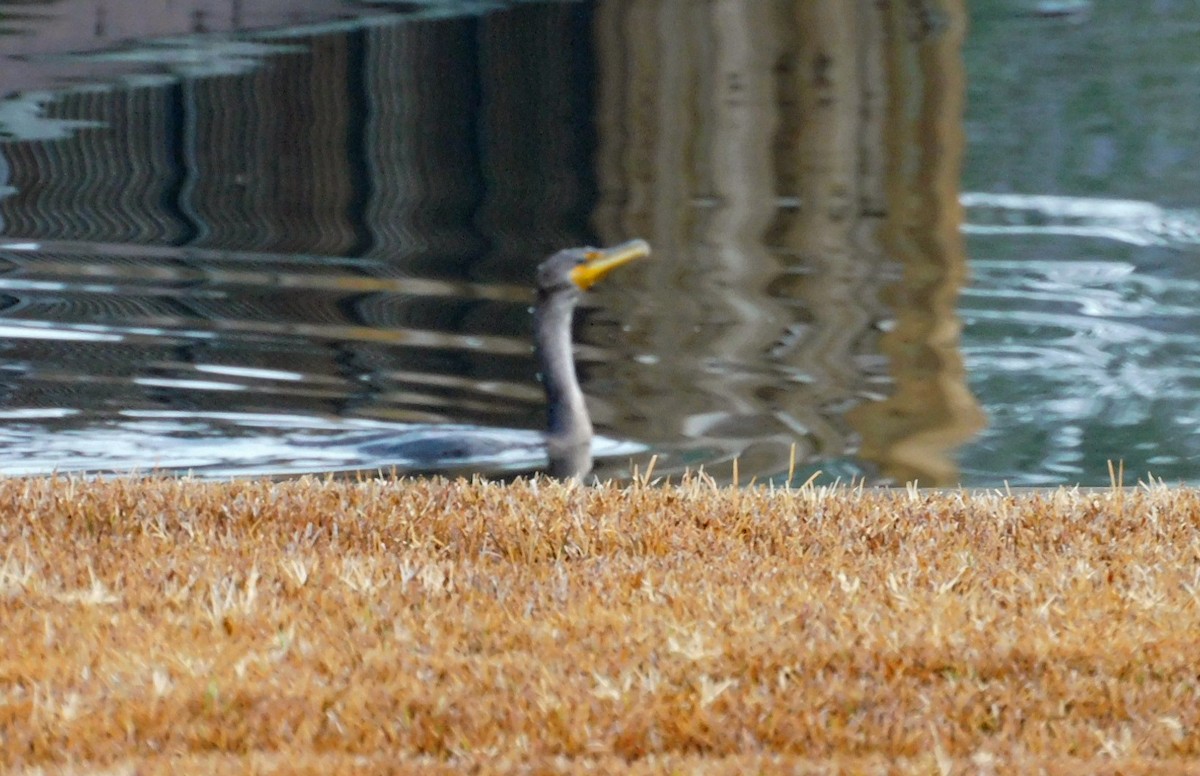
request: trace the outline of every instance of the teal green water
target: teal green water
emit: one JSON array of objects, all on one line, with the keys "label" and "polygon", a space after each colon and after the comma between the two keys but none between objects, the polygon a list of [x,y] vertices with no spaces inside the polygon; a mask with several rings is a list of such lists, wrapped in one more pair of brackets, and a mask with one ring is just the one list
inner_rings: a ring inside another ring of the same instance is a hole
[{"label": "teal green water", "polygon": [[989,426],[959,453],[965,481],[985,485],[1003,479],[1024,484],[1108,483],[1107,461],[1123,460],[1129,474],[1195,482],[1200,454],[1200,144],[1199,46],[1200,8],[1185,2],[1103,2],[1086,3],[1081,14],[1055,18],[1015,12],[1013,2],[972,2],[972,27],[965,54],[969,78],[967,122],[968,154],[964,175],[972,282],[963,297],[964,346],[970,385],[989,414]]}]

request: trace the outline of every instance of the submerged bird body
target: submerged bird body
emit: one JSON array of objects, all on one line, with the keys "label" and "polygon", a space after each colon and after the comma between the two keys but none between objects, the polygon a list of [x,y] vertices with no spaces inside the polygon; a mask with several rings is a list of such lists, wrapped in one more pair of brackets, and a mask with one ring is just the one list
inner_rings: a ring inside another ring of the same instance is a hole
[{"label": "submerged bird body", "polygon": [[[547,402],[547,428],[540,443],[549,457],[549,473],[558,478],[583,477],[591,470],[593,429],[575,367],[571,334],[574,311],[584,292],[612,270],[650,254],[649,244],[642,240],[634,240],[608,249],[590,247],[566,249],[555,254],[540,264],[537,271],[534,316],[535,351]],[[401,459],[431,465],[507,451],[499,439],[483,440],[461,435],[447,437],[424,435],[420,440],[382,441],[360,448],[380,458]],[[513,448],[528,448],[514,440]]]}]

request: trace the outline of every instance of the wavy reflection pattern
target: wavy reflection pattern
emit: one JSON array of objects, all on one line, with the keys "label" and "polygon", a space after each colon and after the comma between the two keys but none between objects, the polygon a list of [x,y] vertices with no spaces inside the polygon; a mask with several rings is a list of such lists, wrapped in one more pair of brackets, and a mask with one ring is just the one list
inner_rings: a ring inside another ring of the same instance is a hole
[{"label": "wavy reflection pattern", "polygon": [[[596,194],[591,169],[589,10],[567,5],[521,12],[369,25],[342,33],[297,37],[265,67],[249,67],[221,78],[185,78],[157,89],[67,91],[54,101],[54,111],[95,118],[94,129],[51,142],[6,143],[6,181],[0,212],[9,241],[0,246],[4,406],[23,420],[3,427],[5,455],[29,463],[36,449],[47,450],[46,465],[63,466],[73,445],[83,460],[103,465],[104,449],[145,450],[145,425],[129,426],[130,413],[165,413],[183,437],[211,426],[233,434],[239,423],[213,420],[223,412],[244,416],[257,439],[261,416],[310,417],[314,428],[329,431],[329,417],[409,424],[477,424],[511,430],[514,440],[542,425],[544,408],[530,351],[529,282],[534,264],[552,248],[589,241],[587,222]],[[146,465],[171,465],[170,434],[156,434]],[[607,349],[586,341],[579,352],[585,371],[611,358]],[[602,395],[594,412],[601,423],[617,414]]]},{"label": "wavy reflection pattern", "polygon": [[954,304],[965,273],[956,185],[961,141],[961,3],[913,4],[825,1],[708,4],[627,0],[603,4],[596,20],[602,71],[615,75],[599,82],[601,201],[596,220],[603,234],[644,233],[669,260],[647,269],[653,287],[678,290],[668,301],[645,292],[632,300],[631,338],[653,363],[635,359],[618,376],[637,400],[643,426],[656,444],[673,439],[676,467],[723,459],[722,476],[731,477],[734,456],[741,471],[776,478],[789,470],[793,448],[804,465],[799,478],[818,468],[835,476],[951,484],[958,479],[951,451],[982,424],[982,416],[964,381]]},{"label": "wavy reflection pattern", "polygon": [[[6,142],[0,261],[4,406],[57,433],[126,422],[129,412],[212,419],[222,412],[327,419],[492,426],[520,431],[541,427],[544,411],[529,349],[528,284],[537,260],[563,245],[646,237],[657,258],[591,296],[579,317],[580,371],[597,425],[617,438],[647,443],[661,455],[660,472],[704,465],[716,474],[782,478],[798,457],[801,480],[818,467],[836,476],[948,483],[955,474],[944,453],[978,423],[961,377],[953,303],[962,274],[953,174],[957,160],[953,120],[955,80],[962,3],[898,4],[836,0],[698,3],[675,0],[612,0],[603,3],[501,4],[475,16],[378,21],[322,33],[297,29],[272,36],[269,67],[209,39],[162,49],[170,75],[151,86],[65,90],[47,109],[76,129],[55,141]],[[197,61],[239,66],[184,74],[189,50]],[[37,423],[24,427],[23,456],[37,446]],[[624,459],[599,467],[601,477],[628,472]]]}]

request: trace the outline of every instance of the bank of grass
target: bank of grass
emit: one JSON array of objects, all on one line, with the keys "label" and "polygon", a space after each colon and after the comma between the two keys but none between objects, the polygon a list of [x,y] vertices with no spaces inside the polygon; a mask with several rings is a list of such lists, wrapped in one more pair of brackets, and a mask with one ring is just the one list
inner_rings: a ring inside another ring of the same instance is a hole
[{"label": "bank of grass", "polygon": [[526,770],[533,772],[1032,772],[1194,772],[1200,765],[1200,499],[1193,490],[1162,488],[1018,495],[830,490],[722,489],[699,477],[677,485],[580,488],[539,480],[508,485],[438,481],[319,481],[210,483],[163,479],[91,481],[59,479],[0,480],[0,770],[96,772],[443,772]]}]

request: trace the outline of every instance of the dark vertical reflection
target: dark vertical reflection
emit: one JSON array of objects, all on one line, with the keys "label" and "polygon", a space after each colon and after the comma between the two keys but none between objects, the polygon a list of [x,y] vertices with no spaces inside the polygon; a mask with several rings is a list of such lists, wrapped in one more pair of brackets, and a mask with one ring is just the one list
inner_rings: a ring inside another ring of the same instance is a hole
[{"label": "dark vertical reflection", "polygon": [[360,241],[358,231],[346,217],[355,196],[346,157],[350,102],[346,88],[352,36],[325,36],[306,40],[308,51],[302,55],[280,57],[271,67],[238,77],[197,80],[193,85],[194,181],[190,191],[189,210],[206,226],[198,244],[207,248],[222,247],[275,252],[343,253]]},{"label": "dark vertical reflection", "polygon": [[187,106],[185,100],[185,91],[180,84],[174,84],[162,90],[164,105],[164,121],[162,143],[168,162],[163,173],[164,187],[160,206],[165,214],[176,226],[176,244],[191,244],[201,232],[198,226],[183,206],[187,180]]},{"label": "dark vertical reflection", "polygon": [[479,132],[484,195],[477,221],[492,248],[476,273],[524,282],[531,278],[533,265],[555,250],[587,240],[588,217],[595,205],[595,187],[591,176],[595,134],[593,122],[593,79],[589,37],[591,9],[584,4],[563,4],[550,10],[517,9],[511,13],[488,17],[480,27],[480,70],[483,87]]},{"label": "dark vertical reflection", "polygon": [[[421,24],[380,27],[366,31],[365,80],[369,101],[365,160],[373,191],[363,214],[372,238],[367,256],[379,261],[372,274],[402,278],[416,276],[463,280],[489,247],[476,221],[483,195],[479,127],[480,95],[479,18],[459,18]],[[366,347],[345,353],[346,362],[366,378],[347,409],[402,420],[421,412],[438,419],[520,424],[502,408],[477,404],[445,383],[450,376],[454,385],[473,380],[531,381],[531,360],[448,348]],[[347,313],[359,324],[383,330],[400,330],[477,332],[487,330],[472,321],[473,310],[490,310],[510,317],[492,321],[490,331],[513,334],[525,321],[490,305],[459,299],[453,303],[400,293],[357,295]]]},{"label": "dark vertical reflection", "polygon": [[364,255],[370,252],[374,244],[374,237],[365,219],[366,208],[377,190],[370,174],[369,154],[371,107],[367,68],[368,64],[367,49],[370,43],[364,30],[347,33],[345,84],[346,99],[345,154],[350,193],[346,206],[345,220],[355,235],[345,252],[351,255]]},{"label": "dark vertical reflection", "polygon": [[10,143],[3,147],[11,169],[10,185],[16,192],[0,201],[7,235],[45,235],[60,239],[123,242],[178,242],[186,231],[169,206],[164,206],[177,186],[172,146],[162,141],[174,121],[173,104],[167,92],[150,88],[110,92],[79,92],[63,95],[55,110],[70,116],[86,116],[105,127],[106,131],[83,130],[71,137],[70,142]]},{"label": "dark vertical reflection", "polygon": [[473,222],[482,190],[477,131],[479,103],[477,24],[476,19],[453,19],[433,23],[381,27],[366,31],[366,87],[370,96],[366,162],[373,190],[365,215],[373,240],[369,255],[388,260],[400,272],[456,277],[462,275],[462,268],[487,247]]},{"label": "dark vertical reflection", "polygon": [[[411,275],[530,284],[534,265],[553,249],[587,241],[587,217],[595,200],[590,178],[592,143],[586,7],[568,4],[435,23],[378,28],[368,33],[371,105],[370,168],[375,189],[366,214],[374,239],[369,255],[383,260],[399,276]],[[431,308],[418,299],[368,295],[355,302],[361,323],[384,328],[408,327],[469,332],[503,332],[528,343],[531,331],[526,304],[503,306],[479,303]],[[535,375],[532,358],[413,349],[380,354],[364,353],[359,362],[376,374],[403,374],[405,380],[425,383],[448,371],[469,379],[531,383]],[[545,422],[540,400],[489,405],[490,419],[536,429]],[[471,402],[460,403],[464,418],[472,418]]]}]

